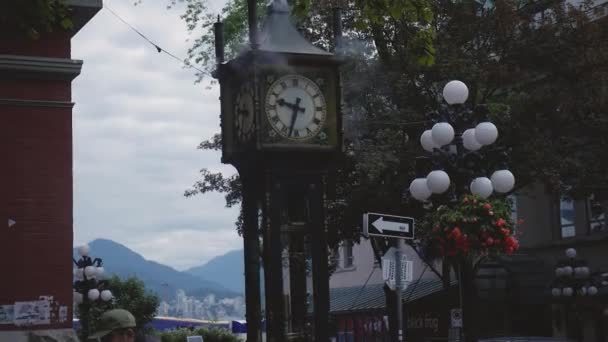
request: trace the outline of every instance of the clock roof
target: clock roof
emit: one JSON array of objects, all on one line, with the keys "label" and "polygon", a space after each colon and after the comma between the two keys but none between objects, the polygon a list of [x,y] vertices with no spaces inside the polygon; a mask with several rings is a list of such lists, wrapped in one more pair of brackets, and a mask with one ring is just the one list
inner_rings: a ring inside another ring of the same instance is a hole
[{"label": "clock roof", "polygon": [[290,10],[289,6],[285,0],[274,0],[272,4],[269,6],[268,15],[265,22],[259,37],[259,50],[272,52],[332,56],[333,54],[317,47],[312,44],[303,37],[293,24],[290,17]]}]

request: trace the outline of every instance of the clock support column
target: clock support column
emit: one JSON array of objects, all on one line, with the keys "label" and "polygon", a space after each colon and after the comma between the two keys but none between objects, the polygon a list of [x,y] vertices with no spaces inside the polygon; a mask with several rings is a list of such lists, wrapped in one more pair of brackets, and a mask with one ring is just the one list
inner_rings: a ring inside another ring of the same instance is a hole
[{"label": "clock support column", "polygon": [[315,341],[328,341],[328,326],[330,305],[329,290],[329,281],[327,245],[327,223],[324,210],[326,201],[325,176],[310,184],[310,204],[312,233],[313,263],[314,308]]},{"label": "clock support column", "polygon": [[326,226],[324,208],[325,194],[324,177],[319,174],[294,175],[292,170],[290,175],[269,172],[266,179],[267,193],[265,204],[265,224],[264,247],[268,341],[328,341],[329,299],[329,283]]},{"label": "clock support column", "polygon": [[258,342],[262,342],[261,335],[260,296],[260,265],[259,230],[258,226],[259,204],[258,197],[260,190],[255,176],[255,172],[240,172],[242,182],[243,196],[242,208],[243,212],[243,228],[245,285],[247,332],[247,341]]}]

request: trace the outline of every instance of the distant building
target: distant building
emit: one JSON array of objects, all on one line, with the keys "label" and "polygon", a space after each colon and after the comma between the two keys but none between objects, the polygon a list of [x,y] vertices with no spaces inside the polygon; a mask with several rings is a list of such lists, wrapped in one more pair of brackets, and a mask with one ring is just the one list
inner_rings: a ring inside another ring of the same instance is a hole
[{"label": "distant building", "polygon": [[71,82],[81,71],[82,61],[71,59],[70,39],[102,8],[102,0],[66,0],[74,26],[69,32],[56,27],[52,33],[41,33],[38,39],[27,39],[22,32],[17,32],[11,27],[0,27],[0,138],[1,158],[0,177],[3,181],[0,190],[0,264],[3,274],[0,284],[0,341],[26,341],[30,332],[42,336],[54,336],[59,340],[66,340],[62,336],[73,336],[72,323],[72,250],[73,242],[72,115]]},{"label": "distant building", "polygon": [[[361,239],[360,243],[344,242],[334,252],[333,256],[336,269],[330,279],[330,310],[335,324],[335,336],[338,341],[362,341],[366,340],[381,341],[389,341],[388,329],[389,325],[382,271],[375,257],[370,240]],[[448,321],[448,312],[451,302],[442,297],[444,293],[441,280],[430,268],[438,265],[427,265],[419,257],[415,250],[408,246],[405,252],[409,260],[413,261],[413,281],[403,293],[403,302],[404,318],[410,318],[410,322],[414,322],[421,317],[427,320],[428,324],[409,324],[407,334],[420,337],[447,337]]]}]

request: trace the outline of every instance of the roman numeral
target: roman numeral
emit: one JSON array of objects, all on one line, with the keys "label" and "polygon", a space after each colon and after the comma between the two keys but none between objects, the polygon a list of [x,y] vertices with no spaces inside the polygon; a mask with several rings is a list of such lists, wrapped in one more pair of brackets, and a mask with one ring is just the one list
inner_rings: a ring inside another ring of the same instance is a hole
[{"label": "roman numeral", "polygon": [[284,90],[285,89],[288,87],[286,83],[285,82],[281,82],[280,84]]},{"label": "roman numeral", "polygon": [[313,132],[310,128],[306,127],[306,135],[312,135],[313,133]]},{"label": "roman numeral", "polygon": [[314,109],[318,112],[319,112],[323,111],[323,107],[322,107],[319,106]]},{"label": "roman numeral", "polygon": [[321,123],[321,120],[315,117],[313,120],[314,123],[318,125]]},{"label": "roman numeral", "polygon": [[281,132],[286,135],[289,134],[289,128],[287,126],[283,126],[281,129]]},{"label": "roman numeral", "polygon": [[315,94],[311,97],[316,98],[320,96],[320,94],[318,93]]},{"label": "roman numeral", "polygon": [[292,82],[293,86],[296,87],[298,86],[299,82],[299,80],[297,79],[293,79]]},{"label": "roman numeral", "polygon": [[272,105],[268,104],[266,106],[266,111],[276,110],[276,105]]},{"label": "roman numeral", "polygon": [[278,116],[278,115],[276,116],[272,116],[270,119],[274,125],[275,124],[278,123],[280,120]]},{"label": "roman numeral", "polygon": [[298,130],[294,130],[293,132],[293,136],[296,137],[300,137],[300,134]]}]

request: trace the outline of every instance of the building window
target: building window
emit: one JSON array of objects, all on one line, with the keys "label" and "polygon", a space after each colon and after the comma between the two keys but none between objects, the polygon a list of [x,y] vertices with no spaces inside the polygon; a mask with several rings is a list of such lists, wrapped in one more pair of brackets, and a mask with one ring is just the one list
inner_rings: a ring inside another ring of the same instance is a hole
[{"label": "building window", "polygon": [[331,252],[331,263],[336,266],[335,267],[336,269],[340,269],[340,259],[339,246],[338,248],[337,246],[333,248]]},{"label": "building window", "polygon": [[354,264],[353,245],[353,241],[346,241],[344,244],[344,268],[354,267]]},{"label": "building window", "polygon": [[560,201],[560,212],[561,234],[561,238],[570,238],[575,236],[575,219],[574,200],[562,198]]},{"label": "building window", "polygon": [[589,227],[589,233],[591,234],[608,232],[608,227],[607,222],[606,211],[603,203],[599,200],[592,194],[587,201],[587,211]]}]

